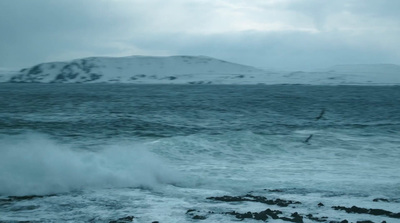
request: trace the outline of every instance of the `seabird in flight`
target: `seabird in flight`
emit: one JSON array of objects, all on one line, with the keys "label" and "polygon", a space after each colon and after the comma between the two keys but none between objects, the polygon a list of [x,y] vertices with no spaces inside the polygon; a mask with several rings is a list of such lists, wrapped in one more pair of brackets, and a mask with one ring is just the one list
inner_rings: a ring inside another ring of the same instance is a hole
[{"label": "seabird in flight", "polygon": [[308,142],[313,136],[313,134],[311,134],[304,142],[304,143],[308,143]]},{"label": "seabird in flight", "polygon": [[325,112],[325,108],[324,110],[323,108],[319,116],[315,118],[317,119],[315,120],[318,120],[322,118]]}]

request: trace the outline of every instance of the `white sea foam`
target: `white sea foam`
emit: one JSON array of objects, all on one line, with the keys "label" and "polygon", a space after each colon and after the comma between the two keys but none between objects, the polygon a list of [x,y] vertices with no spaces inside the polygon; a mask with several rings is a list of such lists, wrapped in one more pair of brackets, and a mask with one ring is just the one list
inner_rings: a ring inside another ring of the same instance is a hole
[{"label": "white sea foam", "polygon": [[38,195],[67,192],[69,191],[90,188],[129,187],[148,187],[153,188],[164,183],[172,183],[179,180],[178,174],[159,157],[145,149],[143,145],[130,143],[122,143],[112,145],[104,146],[96,152],[90,152],[59,143],[42,134],[33,133],[10,137],[0,137],[0,195]]}]

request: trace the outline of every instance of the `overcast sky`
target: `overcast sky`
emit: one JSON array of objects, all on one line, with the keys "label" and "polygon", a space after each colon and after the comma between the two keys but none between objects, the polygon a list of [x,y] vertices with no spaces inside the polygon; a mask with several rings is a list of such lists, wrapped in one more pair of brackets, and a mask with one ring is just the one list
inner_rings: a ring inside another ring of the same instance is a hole
[{"label": "overcast sky", "polygon": [[42,62],[66,60],[91,56],[168,55],[204,55],[259,67],[292,70],[320,68],[337,64],[370,63],[391,63],[400,64],[400,0],[0,0],[0,67],[24,68]]}]

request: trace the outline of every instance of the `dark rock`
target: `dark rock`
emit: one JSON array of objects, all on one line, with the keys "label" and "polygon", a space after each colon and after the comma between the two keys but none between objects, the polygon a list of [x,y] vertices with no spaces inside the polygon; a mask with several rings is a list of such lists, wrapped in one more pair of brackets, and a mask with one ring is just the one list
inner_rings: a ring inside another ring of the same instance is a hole
[{"label": "dark rock", "polygon": [[250,212],[245,213],[241,214],[243,213],[239,213],[237,212],[234,211],[225,213],[226,214],[234,215],[237,218],[243,220],[246,218],[253,219],[253,214]]},{"label": "dark rock", "polygon": [[318,203],[319,208],[320,207],[324,206],[324,204],[322,203]]},{"label": "dark rock", "polygon": [[353,206],[350,208],[342,206],[333,206],[332,208],[336,210],[343,210],[347,212],[348,213],[367,214],[379,216],[383,216],[381,215],[387,216],[393,218],[400,218],[400,213],[395,213],[381,209],[370,209],[362,208],[355,206]]},{"label": "dark rock", "polygon": [[282,214],[282,212],[278,210],[274,210],[266,209],[266,210],[259,212],[255,212],[239,213],[234,211],[225,213],[226,214],[234,215],[237,219],[243,220],[247,218],[250,219],[266,221],[270,216],[273,219],[279,219],[285,221],[293,222],[298,223],[303,223],[303,217],[296,212],[291,215],[292,218],[284,217],[279,217],[278,213],[279,214]]},{"label": "dark rock", "polygon": [[258,213],[254,213],[253,217],[255,220],[259,220],[266,221],[268,219],[268,215],[266,211],[262,211]]},{"label": "dark rock", "polygon": [[190,209],[185,213],[187,214],[191,212],[197,211],[194,209]]},{"label": "dark rock", "polygon": [[399,199],[394,199],[380,198],[376,198],[372,200],[374,201],[372,202],[388,202],[399,203],[400,201]]},{"label": "dark rock", "polygon": [[116,220],[109,221],[109,223],[123,223],[132,222],[134,218],[134,216],[128,216],[126,217],[120,218]]},{"label": "dark rock", "polygon": [[272,218],[275,219],[279,219],[279,218],[278,214],[282,214],[282,212],[278,210],[274,210],[266,209],[264,212]]},{"label": "dark rock", "polygon": [[159,221],[154,221],[151,223],[159,223]]},{"label": "dark rock", "polygon": [[290,218],[284,217],[280,218],[281,220],[293,222],[298,223],[303,223],[303,217],[296,212],[291,215],[292,219]]},{"label": "dark rock", "polygon": [[280,192],[278,193],[284,192],[284,190],[278,189],[271,189],[267,191],[272,192]]},{"label": "dark rock", "polygon": [[381,198],[376,198],[372,200],[374,201],[372,202],[381,202],[379,201],[386,202],[390,202],[389,199]]},{"label": "dark rock", "polygon": [[195,212],[200,212],[194,209],[188,209],[190,210],[186,210],[188,211],[185,213],[189,215],[193,218],[191,219],[202,220],[206,219],[206,216],[199,215],[195,215]]},{"label": "dark rock", "polygon": [[296,212],[291,215],[293,217],[293,221],[296,222],[300,222],[298,223],[303,222],[303,217]]},{"label": "dark rock", "polygon": [[301,204],[301,202],[288,200],[279,199],[279,198],[274,200],[270,200],[265,197],[260,196],[256,196],[249,194],[248,194],[244,196],[231,196],[213,197],[209,197],[206,199],[228,202],[243,202],[241,201],[257,202],[262,203],[270,205],[276,205],[282,207],[286,207],[290,205],[291,204]]},{"label": "dark rock", "polygon": [[375,222],[368,220],[364,220],[366,221],[357,221],[357,223],[373,223]]},{"label": "dark rock", "polygon": [[315,217],[311,214],[309,214],[305,216],[307,217],[307,218],[314,221],[321,222],[326,222],[328,217],[320,217],[322,218]]},{"label": "dark rock", "polygon": [[205,216],[195,215],[195,217],[194,215],[192,219],[201,220],[203,220],[207,218]]},{"label": "dark rock", "polygon": [[230,202],[235,202],[248,201],[252,201],[248,199],[246,199],[242,197],[236,196],[238,197],[230,196],[223,196],[221,197],[208,197],[207,199],[215,200],[219,201]]}]

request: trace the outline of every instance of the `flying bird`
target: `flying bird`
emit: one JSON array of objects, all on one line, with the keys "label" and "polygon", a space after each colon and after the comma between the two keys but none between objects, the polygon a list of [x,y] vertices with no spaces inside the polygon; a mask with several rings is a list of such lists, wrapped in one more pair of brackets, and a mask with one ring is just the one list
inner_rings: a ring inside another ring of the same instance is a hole
[{"label": "flying bird", "polygon": [[304,143],[308,143],[308,142],[313,136],[313,134],[311,134],[304,142]]},{"label": "flying bird", "polygon": [[325,112],[325,109],[322,109],[322,110],[318,117],[316,117],[316,120],[318,120],[322,118]]}]

